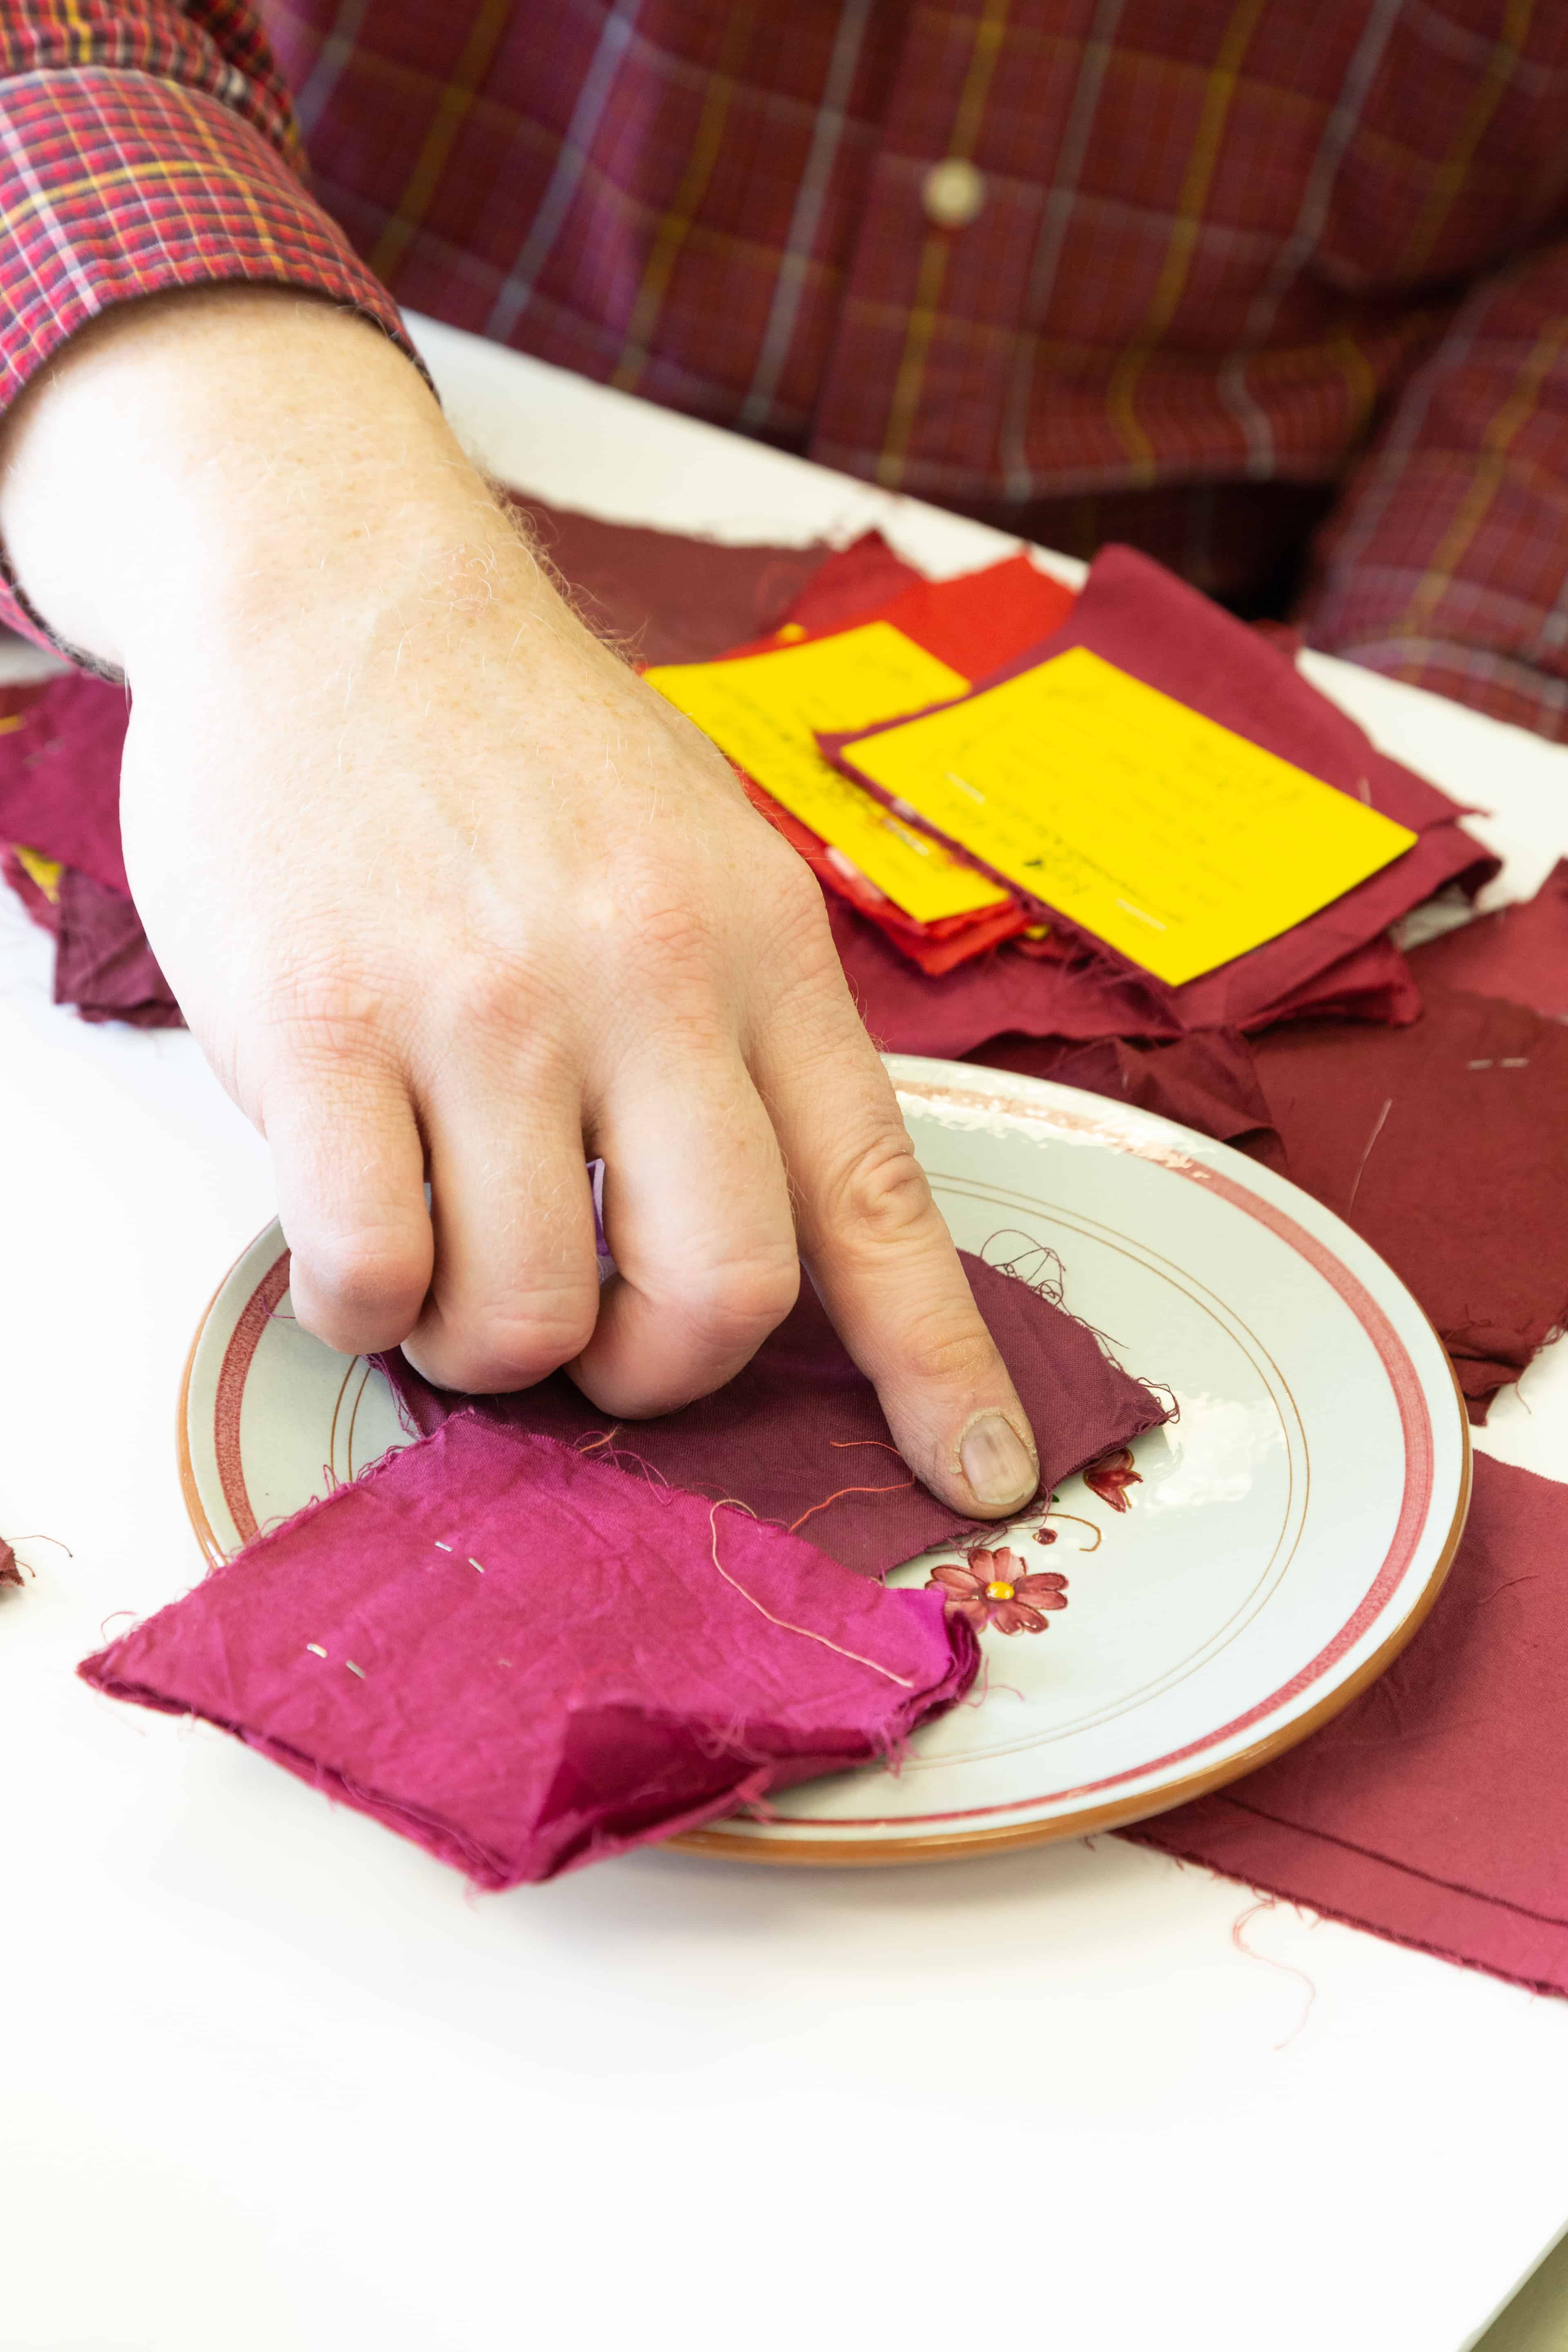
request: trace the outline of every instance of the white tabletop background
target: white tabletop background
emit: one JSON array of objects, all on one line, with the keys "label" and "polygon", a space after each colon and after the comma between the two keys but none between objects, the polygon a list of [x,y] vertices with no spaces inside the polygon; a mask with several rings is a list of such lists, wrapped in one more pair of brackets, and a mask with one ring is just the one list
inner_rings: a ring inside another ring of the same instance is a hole
[{"label": "white tabletop background", "polygon": [[[0,1603],[0,2347],[6,2352],[464,2352],[512,2345],[872,2347],[958,2344],[1461,2352],[1568,2222],[1568,2007],[1280,1906],[1110,1837],[970,1863],[880,1872],[771,1872],[651,1853],[495,1898],[214,1732],[111,1704],[72,1678],[114,1612],[147,1613],[200,1573],[174,1472],[174,1401],[186,1345],[215,1283],[274,1207],[266,1154],[183,1034],[90,1027],[49,1002],[50,945],[0,892],[0,1528],[18,1544],[37,1580]],[[569,505],[734,540],[846,538],[874,521],[928,571],[951,573],[1005,550],[995,536],[431,326],[418,329],[454,417],[500,477]],[[1370,675],[1310,656],[1308,669],[1399,755],[1493,814],[1474,825],[1509,861],[1494,897],[1528,896],[1568,843],[1568,752]],[[1554,1476],[1568,1471],[1568,1364],[1559,1345],[1499,1404],[1481,1446]]]}]

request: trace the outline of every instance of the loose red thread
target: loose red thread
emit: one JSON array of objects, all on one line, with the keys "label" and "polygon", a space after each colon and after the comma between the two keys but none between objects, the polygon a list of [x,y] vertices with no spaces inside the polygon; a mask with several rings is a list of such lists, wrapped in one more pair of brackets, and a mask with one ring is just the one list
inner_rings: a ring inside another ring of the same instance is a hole
[{"label": "loose red thread", "polygon": [[[789,1526],[789,1532],[795,1532],[812,1517],[841,1499],[858,1495],[878,1495],[906,1490],[917,1483],[912,1473],[909,1477],[884,1486],[854,1486],[839,1490],[812,1507]],[[827,1441],[835,1450],[849,1450],[857,1447],[870,1446],[898,1454],[898,1448],[886,1441],[865,1440],[861,1441]]]},{"label": "loose red thread", "polygon": [[772,1613],[725,1569],[718,1558],[716,1513],[720,1507],[735,1507],[755,1519],[755,1513],[739,1498],[724,1497],[713,1503],[710,1509],[711,1558],[714,1567],[725,1581],[772,1624],[815,1642],[854,1663],[858,1663],[907,1690],[914,1686],[912,1678],[901,1676],[879,1663],[847,1649],[821,1633],[780,1619]]},{"label": "loose red thread", "polygon": [[846,1497],[861,1495],[881,1495],[896,1491],[901,1491],[912,1486],[915,1482],[912,1474],[909,1478],[883,1486],[854,1486],[839,1490],[812,1507],[790,1525],[788,1532],[795,1532],[811,1517],[837,1501]]},{"label": "loose red thread", "polygon": [[1056,1541],[1055,1530],[1048,1524],[1049,1520],[1062,1520],[1088,1528],[1094,1538],[1093,1544],[1080,1548],[1081,1556],[1088,1556],[1099,1549],[1103,1540],[1103,1530],[1095,1524],[1079,1516],[1053,1510],[1048,1515],[1048,1522],[1035,1532],[1034,1540],[1045,1546]]},{"label": "loose red thread", "polygon": [[1297,1978],[1307,1988],[1308,1999],[1300,2017],[1289,2034],[1273,2046],[1278,2053],[1289,2046],[1304,2030],[1315,2004],[1317,1990],[1314,1981],[1300,1968],[1257,1950],[1245,1940],[1244,1930],[1247,1924],[1261,1912],[1277,1910],[1279,1898],[1271,1895],[1260,1897],[1233,1922],[1231,1935],[1232,1945],[1244,1956]]}]

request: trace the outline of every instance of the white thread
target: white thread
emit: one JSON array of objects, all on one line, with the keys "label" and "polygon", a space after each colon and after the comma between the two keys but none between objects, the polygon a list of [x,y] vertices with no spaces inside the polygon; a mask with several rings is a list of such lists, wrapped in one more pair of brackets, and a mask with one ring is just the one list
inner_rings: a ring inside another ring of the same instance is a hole
[{"label": "white thread", "polygon": [[1384,1102],[1358,1165],[1347,1204],[1347,1212],[1353,1205],[1368,1160],[1391,1110],[1393,1098],[1388,1098]]}]

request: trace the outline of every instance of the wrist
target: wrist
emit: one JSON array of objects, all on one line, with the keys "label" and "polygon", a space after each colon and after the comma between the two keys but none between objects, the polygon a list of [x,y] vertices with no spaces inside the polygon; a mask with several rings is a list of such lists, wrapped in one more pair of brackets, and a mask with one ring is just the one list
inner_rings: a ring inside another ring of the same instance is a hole
[{"label": "wrist", "polygon": [[425,382],[394,344],[365,320],[281,289],[244,288],[160,298],[109,315],[72,344],[60,366],[25,394],[0,439],[0,534],[22,593],[60,639],[132,677],[225,655],[332,614],[351,627],[428,596],[531,569],[515,531],[452,435]]}]

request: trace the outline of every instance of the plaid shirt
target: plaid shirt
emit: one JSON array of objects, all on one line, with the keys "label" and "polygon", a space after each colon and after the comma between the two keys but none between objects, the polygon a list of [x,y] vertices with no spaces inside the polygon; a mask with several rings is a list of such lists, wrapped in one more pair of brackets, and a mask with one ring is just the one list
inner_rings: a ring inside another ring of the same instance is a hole
[{"label": "plaid shirt", "polygon": [[[388,295],[584,373],[1082,553],[1110,535],[1131,539],[1246,611],[1279,606],[1310,530],[1321,525],[1299,613],[1314,642],[1564,739],[1568,727],[1568,9],[1556,0],[260,0],[267,28],[237,0],[0,0],[0,373],[12,394],[86,318],[110,302],[172,285],[240,278],[310,286],[399,329]],[[297,176],[302,131],[322,212]]]}]

